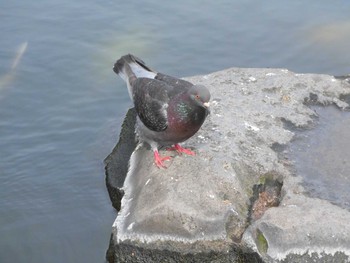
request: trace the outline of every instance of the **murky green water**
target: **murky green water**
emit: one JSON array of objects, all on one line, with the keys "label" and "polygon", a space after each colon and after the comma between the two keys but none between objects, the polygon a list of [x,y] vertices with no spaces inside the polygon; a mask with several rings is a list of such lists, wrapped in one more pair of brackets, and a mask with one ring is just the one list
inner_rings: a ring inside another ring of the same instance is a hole
[{"label": "murky green water", "polygon": [[350,135],[349,131],[350,123],[350,111],[341,111],[333,106],[327,107],[314,107],[319,117],[315,129],[304,131],[298,133],[291,147],[290,152],[296,168],[296,173],[304,179],[303,184],[308,195],[327,200],[346,209],[350,210],[350,197],[349,193],[350,181]]}]

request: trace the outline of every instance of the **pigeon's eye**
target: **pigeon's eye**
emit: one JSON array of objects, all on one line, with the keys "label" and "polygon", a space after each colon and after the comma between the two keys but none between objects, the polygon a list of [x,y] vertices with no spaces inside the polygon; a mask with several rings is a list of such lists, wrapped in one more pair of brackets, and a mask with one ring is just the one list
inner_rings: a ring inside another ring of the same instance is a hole
[{"label": "pigeon's eye", "polygon": [[199,94],[195,95],[196,99],[199,99],[201,97],[198,95]]}]

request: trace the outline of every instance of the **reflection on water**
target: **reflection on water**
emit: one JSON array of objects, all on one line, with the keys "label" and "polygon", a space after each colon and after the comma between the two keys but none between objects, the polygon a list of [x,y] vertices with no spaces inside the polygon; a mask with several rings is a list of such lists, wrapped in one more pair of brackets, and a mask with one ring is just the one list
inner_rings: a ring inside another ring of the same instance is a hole
[{"label": "reflection on water", "polygon": [[14,70],[16,68],[20,61],[27,48],[28,44],[28,42],[25,42],[21,44],[18,49],[16,53],[16,55],[11,67],[11,70]]},{"label": "reflection on water", "polygon": [[343,20],[324,24],[311,27],[310,29],[306,30],[306,35],[305,39],[317,50],[317,52],[321,53],[330,60],[337,59],[339,63],[343,63],[347,71],[337,73],[349,74],[350,68],[350,54],[349,50],[350,36],[350,20]]},{"label": "reflection on water", "polygon": [[316,26],[311,29],[308,35],[309,39],[313,41],[318,45],[327,46],[331,48],[344,47],[350,42],[350,21],[338,21],[340,22],[330,23],[323,25]]},{"label": "reflection on water", "polygon": [[350,209],[350,197],[349,193],[350,179],[350,135],[349,131],[350,123],[350,112],[343,112],[334,107],[317,107],[315,108],[319,116],[319,122],[316,128],[308,131],[301,132],[291,147],[291,158],[295,161],[295,165],[298,175],[302,176],[306,190],[310,195],[319,198],[328,200],[344,208]]},{"label": "reflection on water", "polygon": [[112,73],[111,71],[112,67],[117,59],[121,56],[125,54],[131,53],[131,51],[135,54],[154,54],[159,48],[157,37],[157,33],[153,33],[147,29],[147,27],[143,27],[131,29],[131,28],[126,32],[111,35],[107,36],[101,41],[99,50],[91,56],[94,61],[94,71],[98,81],[104,80]]},{"label": "reflection on water", "polygon": [[[28,42],[23,42],[18,48],[15,56],[13,60],[12,65],[9,71],[3,75],[0,75],[0,91],[1,93],[1,90],[6,88],[9,86],[13,79],[15,74],[15,71],[17,67],[20,62],[22,57],[26,50],[28,45]],[[0,93],[0,98],[1,98],[1,94]]]}]

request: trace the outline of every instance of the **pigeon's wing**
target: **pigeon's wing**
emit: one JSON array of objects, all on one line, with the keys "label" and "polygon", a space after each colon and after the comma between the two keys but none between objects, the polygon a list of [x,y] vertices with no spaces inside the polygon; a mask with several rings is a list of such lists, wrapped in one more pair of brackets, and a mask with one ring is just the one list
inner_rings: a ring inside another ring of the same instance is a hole
[{"label": "pigeon's wing", "polygon": [[138,78],[132,83],[133,89],[133,99],[136,111],[140,119],[146,127],[153,131],[159,132],[163,131],[167,128],[168,124],[167,117],[167,110],[169,99],[169,94],[173,89],[173,87],[161,81],[153,79],[145,78]]},{"label": "pigeon's wing", "polygon": [[189,89],[193,86],[193,84],[187,81],[177,78],[167,75],[161,73],[157,73],[156,77],[154,78],[165,83],[173,87],[172,93],[175,93],[187,91]]}]

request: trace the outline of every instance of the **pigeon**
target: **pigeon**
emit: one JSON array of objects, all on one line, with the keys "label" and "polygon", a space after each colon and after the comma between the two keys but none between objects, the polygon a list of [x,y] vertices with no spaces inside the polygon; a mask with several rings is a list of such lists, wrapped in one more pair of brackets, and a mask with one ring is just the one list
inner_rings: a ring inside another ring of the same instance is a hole
[{"label": "pigeon", "polygon": [[161,157],[158,150],[163,147],[170,147],[169,150],[174,150],[181,154],[195,155],[195,153],[189,149],[183,148],[178,144],[193,136],[201,127],[209,113],[210,99],[210,92],[204,85],[194,85],[187,81],[157,72],[148,67],[143,61],[134,55],[129,54],[121,57],[114,65],[113,70],[117,74],[126,82],[129,94],[134,104],[137,115],[135,128],[139,141],[149,144],[154,154],[154,162],[158,168],[168,168],[164,165],[164,161],[169,160],[170,156]]}]

